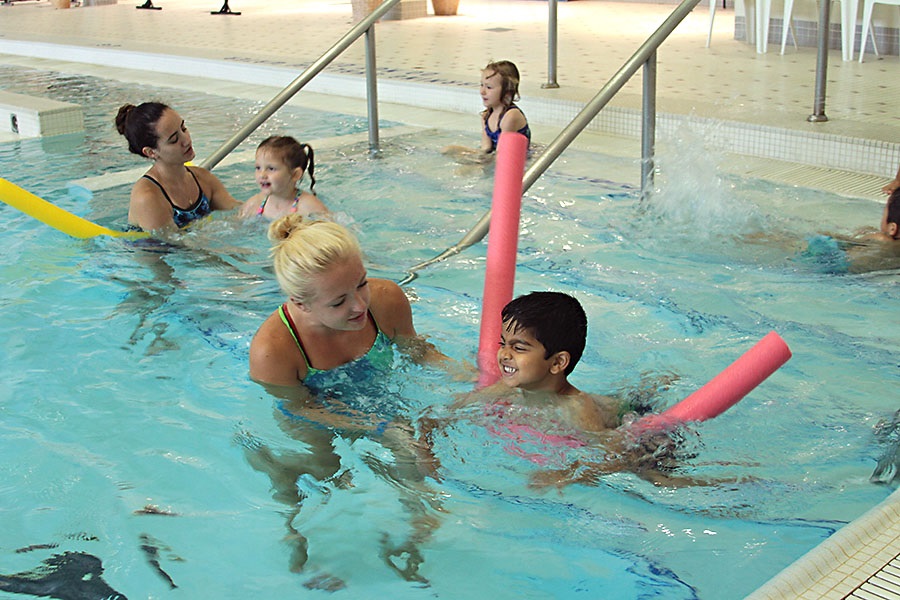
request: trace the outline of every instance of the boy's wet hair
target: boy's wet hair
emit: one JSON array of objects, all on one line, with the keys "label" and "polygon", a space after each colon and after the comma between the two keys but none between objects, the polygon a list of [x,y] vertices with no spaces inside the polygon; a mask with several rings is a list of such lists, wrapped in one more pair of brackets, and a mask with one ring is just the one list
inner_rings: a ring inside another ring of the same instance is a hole
[{"label": "boy's wet hair", "polygon": [[896,223],[900,228],[900,187],[892,192],[888,200],[887,213],[887,223]]},{"label": "boy's wet hair", "polygon": [[584,310],[578,300],[568,294],[544,291],[531,293],[514,299],[503,308],[501,315],[503,324],[513,323],[514,331],[527,330],[545,347],[545,359],[560,351],[567,351],[572,359],[565,371],[566,376],[571,373],[582,356],[586,344],[587,328],[587,318]]}]

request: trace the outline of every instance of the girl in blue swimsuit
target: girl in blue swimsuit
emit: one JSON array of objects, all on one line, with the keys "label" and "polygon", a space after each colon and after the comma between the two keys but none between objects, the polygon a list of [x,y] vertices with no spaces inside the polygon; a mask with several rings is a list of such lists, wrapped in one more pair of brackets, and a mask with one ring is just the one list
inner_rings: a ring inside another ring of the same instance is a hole
[{"label": "girl in blue swimsuit", "polygon": [[476,154],[476,160],[483,160],[495,151],[501,132],[516,132],[526,136],[530,142],[531,132],[525,115],[515,103],[518,98],[519,72],[515,64],[505,60],[490,63],[482,70],[480,92],[484,109],[481,114],[482,130],[482,139],[480,147],[477,151],[461,146],[447,146],[442,152],[464,158]]},{"label": "girl in blue swimsuit", "polygon": [[115,120],[117,130],[127,139],[130,152],[153,160],[153,165],[132,188],[128,217],[129,223],[145,231],[160,231],[180,229],[216,210],[230,210],[240,205],[227,191],[221,181],[205,168],[184,166],[195,157],[190,134],[181,116],[164,103],[148,102],[138,105],[126,104],[120,108]]}]

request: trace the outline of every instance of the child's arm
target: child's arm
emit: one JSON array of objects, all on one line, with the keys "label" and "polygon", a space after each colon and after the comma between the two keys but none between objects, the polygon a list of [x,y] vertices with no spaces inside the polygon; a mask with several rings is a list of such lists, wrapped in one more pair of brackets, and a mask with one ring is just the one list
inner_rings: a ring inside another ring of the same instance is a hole
[{"label": "child's arm", "polygon": [[517,108],[510,108],[503,116],[500,126],[501,132],[517,132],[527,125],[527,120],[523,113]]},{"label": "child's arm", "polygon": [[238,214],[240,218],[248,218],[256,215],[259,209],[263,196],[260,192],[243,203]]},{"label": "child's arm", "polygon": [[480,151],[485,154],[492,152],[493,148],[493,144],[490,138],[487,133],[486,128],[487,125],[486,120],[488,116],[485,111],[481,116],[481,140]]}]

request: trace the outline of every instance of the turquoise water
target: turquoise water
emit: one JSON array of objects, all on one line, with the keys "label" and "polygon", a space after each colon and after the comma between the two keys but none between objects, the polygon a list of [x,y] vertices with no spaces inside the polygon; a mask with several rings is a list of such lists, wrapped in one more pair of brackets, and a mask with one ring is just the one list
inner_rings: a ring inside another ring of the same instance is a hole
[{"label": "turquoise water", "polygon": [[[746,235],[799,240],[828,223],[841,232],[877,222],[881,208],[873,203],[727,177],[703,162],[696,166],[678,141],[660,143],[658,194],[642,205],[637,190],[609,175],[638,169],[626,160],[569,152],[525,196],[515,293],[548,288],[572,292],[584,303],[590,322],[588,347],[572,378],[577,387],[601,393],[628,392],[649,376],[677,375],[679,379],[654,400],[661,407],[673,404],[707,381],[769,331],[778,330],[794,351],[794,358],[732,410],[686,434],[685,474],[737,478],[737,484],[660,489],[626,472],[606,477],[597,485],[538,491],[527,486],[535,464],[512,455],[482,427],[459,423],[435,439],[442,481],[415,478],[380,440],[326,434],[335,478],[307,475],[289,480],[303,497],[298,509],[273,495],[271,479],[253,462],[263,448],[281,457],[304,452],[323,434],[284,417],[273,398],[246,377],[249,338],[282,298],[270,275],[263,225],[216,218],[189,236],[208,251],[167,250],[108,239],[74,240],[4,206],[0,326],[4,330],[0,430],[5,459],[0,465],[0,574],[24,573],[67,551],[100,558],[105,583],[128,598],[319,596],[303,585],[327,574],[346,583],[335,597],[741,598],[892,491],[868,481],[883,448],[872,428],[898,408],[897,270],[833,275],[791,245],[748,243]],[[456,133],[391,139],[377,161],[360,144],[316,155],[321,197],[360,237],[372,275],[401,279],[407,268],[455,243],[490,205],[490,173],[460,171],[437,151]],[[68,181],[136,166],[110,123],[117,105],[150,95],[171,103],[187,118],[201,159],[255,108],[248,103],[166,89],[145,90],[87,78],[4,68],[4,88],[75,102],[92,97],[85,136],[0,144],[2,176],[78,214],[113,226],[124,222],[128,188],[120,185],[88,197],[69,193]],[[454,359],[475,360],[486,247],[482,244],[426,270],[408,286],[417,329]],[[400,360],[389,380],[365,392],[376,410],[401,410],[413,419],[428,408],[436,412],[472,384]],[[289,132],[304,140],[366,130],[361,119],[291,108],[261,134]],[[234,165],[217,172],[240,199],[253,193],[252,165]],[[290,572],[298,533],[307,540],[309,557],[302,574]],[[415,577],[399,572],[421,558]]]}]

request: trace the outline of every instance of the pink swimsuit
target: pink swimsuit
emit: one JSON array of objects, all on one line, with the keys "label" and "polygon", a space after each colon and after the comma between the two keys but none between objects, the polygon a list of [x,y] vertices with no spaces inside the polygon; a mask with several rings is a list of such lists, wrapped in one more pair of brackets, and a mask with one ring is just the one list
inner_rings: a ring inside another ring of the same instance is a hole
[{"label": "pink swimsuit", "polygon": [[[545,466],[551,462],[555,463],[564,461],[567,449],[579,448],[588,445],[583,441],[572,436],[544,433],[529,425],[507,421],[507,409],[511,407],[511,403],[504,401],[498,401],[485,406],[484,412],[485,416],[496,418],[495,423],[489,423],[486,427],[491,434],[509,441],[504,446],[504,450],[511,454],[528,460],[538,465]],[[543,446],[542,452],[529,452],[525,447],[526,445],[535,446]]]},{"label": "pink swimsuit", "polygon": [[[269,198],[268,194],[261,203],[259,209],[258,207],[257,215],[261,215],[264,213],[265,205]],[[299,200],[300,196],[297,195],[294,200],[291,207],[290,212],[295,214],[297,211],[297,207]]]}]

